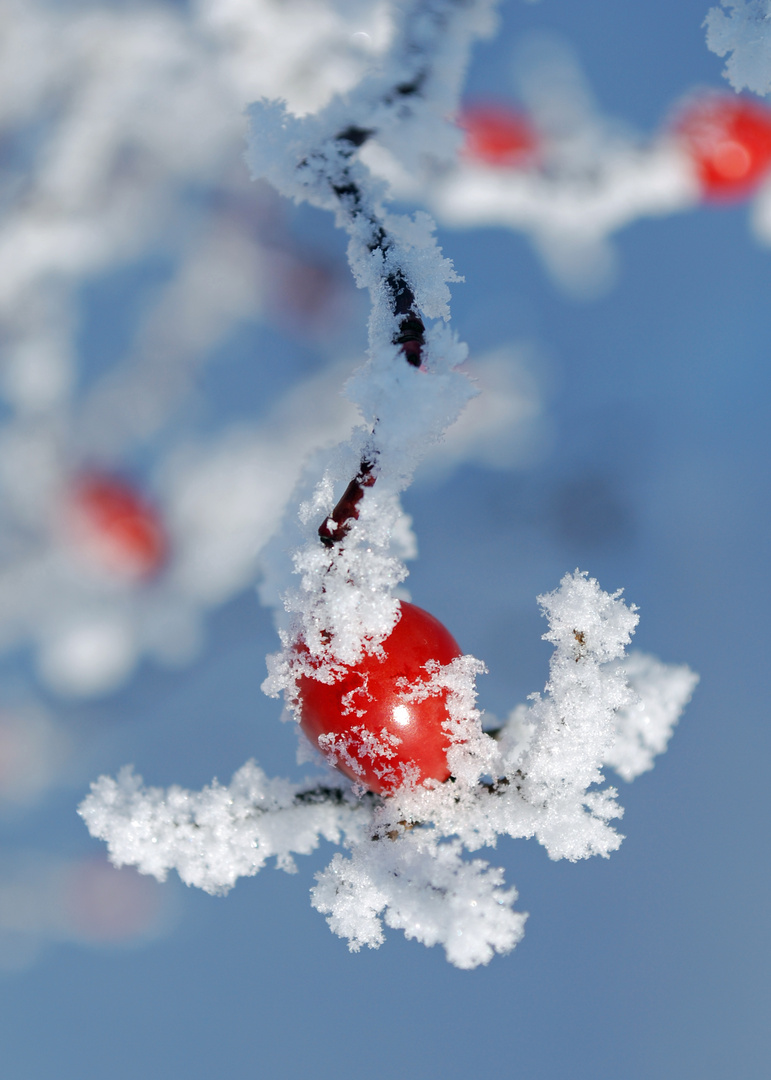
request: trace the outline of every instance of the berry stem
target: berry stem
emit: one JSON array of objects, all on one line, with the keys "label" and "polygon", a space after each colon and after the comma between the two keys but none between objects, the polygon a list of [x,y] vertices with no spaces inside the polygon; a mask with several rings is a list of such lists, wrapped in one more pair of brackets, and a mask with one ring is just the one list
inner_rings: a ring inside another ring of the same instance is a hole
[{"label": "berry stem", "polygon": [[343,539],[350,529],[352,522],[359,517],[359,504],[365,488],[374,485],[376,477],[375,461],[364,458],[357,474],[351,481],[332,512],[319,527],[318,534],[321,541],[325,546],[330,548]]}]

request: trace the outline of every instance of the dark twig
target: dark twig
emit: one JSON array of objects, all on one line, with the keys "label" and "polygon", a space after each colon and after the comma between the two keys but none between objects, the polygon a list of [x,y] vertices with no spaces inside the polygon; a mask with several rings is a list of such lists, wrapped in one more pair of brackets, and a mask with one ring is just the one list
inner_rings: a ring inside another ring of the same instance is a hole
[{"label": "dark twig", "polygon": [[381,797],[372,792],[366,792],[359,798],[353,795],[350,789],[320,784],[305,791],[298,792],[294,797],[293,802],[298,805],[317,805],[327,803],[338,806],[347,805],[354,805],[358,806],[365,802],[372,807],[379,805],[382,801]]},{"label": "dark twig", "polygon": [[373,485],[376,478],[375,463],[366,459],[361,462],[359,471],[354,479],[350,482],[343,495],[334,508],[332,512],[319,527],[318,532],[319,538],[325,546],[330,547],[341,541],[350,529],[352,522],[359,517],[359,504],[365,488]]},{"label": "dark twig", "polygon": [[[393,116],[403,121],[414,112],[416,102],[429,93],[435,60],[434,43],[448,31],[447,6],[434,0],[417,0],[404,17],[402,40],[394,45],[395,54],[401,57],[400,79],[373,100],[371,114],[374,125],[351,123],[300,162],[299,168],[312,174],[315,180],[327,184],[352,232],[360,234],[363,223],[366,248],[371,255],[381,255],[385,269],[384,285],[396,326],[391,340],[412,367],[422,367],[426,329],[409,275],[400,255],[400,244],[389,233],[382,215],[362,188],[359,173],[353,166],[357,152]],[[359,512],[359,504],[366,488],[372,486],[376,480],[375,455],[362,459],[359,470],[330,514],[317,530],[321,543],[330,548],[344,539]],[[459,10],[467,0],[454,0]]]}]

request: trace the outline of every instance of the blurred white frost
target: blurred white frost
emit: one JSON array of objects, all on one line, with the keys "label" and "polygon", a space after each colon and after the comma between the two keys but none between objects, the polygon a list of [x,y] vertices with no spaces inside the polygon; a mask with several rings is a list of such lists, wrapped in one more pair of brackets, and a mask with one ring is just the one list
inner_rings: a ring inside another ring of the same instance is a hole
[{"label": "blurred white frost", "polygon": [[42,706],[26,701],[4,702],[0,709],[0,815],[5,811],[34,804],[49,787],[59,778],[72,750],[71,742],[65,731]]},{"label": "blurred white frost", "polygon": [[[351,2],[347,9],[308,0],[249,0],[245,3],[198,0],[184,9],[151,2],[128,6],[3,0],[0,4],[0,131],[17,151],[4,176],[1,200],[4,220],[0,229],[0,323],[9,342],[3,372],[4,393],[17,408],[43,410],[70,393],[74,377],[73,336],[77,321],[75,289],[83,279],[135,258],[147,247],[172,245],[184,262],[191,218],[183,189],[231,181],[239,167],[245,103],[266,94],[283,96],[298,111],[317,108],[333,93],[353,85],[387,39],[389,22],[384,4]],[[366,50],[350,33],[351,19],[368,35]]]},{"label": "blurred white frost", "polygon": [[394,194],[407,201],[425,202],[442,225],[457,228],[500,226],[526,233],[556,284],[573,296],[589,299],[608,291],[616,277],[616,261],[611,234],[642,217],[668,215],[696,206],[700,192],[690,161],[677,142],[664,133],[653,140],[643,138],[602,113],[571,45],[552,34],[538,33],[523,38],[513,58],[512,74],[518,86],[518,109],[532,127],[538,142],[533,160],[502,165],[463,155],[441,164],[424,149],[406,167],[377,139],[364,147],[363,156],[375,173],[387,180]]},{"label": "blurred white frost", "polygon": [[[413,158],[406,162],[377,137],[363,148],[361,158],[388,184],[392,193],[404,202],[427,206],[442,226],[453,228],[502,227],[525,233],[556,286],[575,298],[591,300],[607,292],[615,283],[618,270],[613,234],[641,218],[666,216],[694,209],[703,201],[699,179],[688,149],[671,124],[676,102],[655,133],[644,136],[600,108],[572,45],[549,32],[526,34],[512,56],[512,79],[516,85],[516,102],[487,102],[526,121],[536,143],[530,154],[504,164],[464,153],[450,161],[440,159],[431,146],[416,148]],[[719,55],[731,53],[724,72],[736,90],[746,87],[764,95],[771,86],[769,0],[725,1],[732,14],[713,7],[706,19],[708,46]],[[766,178],[751,195],[750,227],[757,240],[764,245],[771,243],[771,186]],[[485,100],[470,103],[485,108]]]}]

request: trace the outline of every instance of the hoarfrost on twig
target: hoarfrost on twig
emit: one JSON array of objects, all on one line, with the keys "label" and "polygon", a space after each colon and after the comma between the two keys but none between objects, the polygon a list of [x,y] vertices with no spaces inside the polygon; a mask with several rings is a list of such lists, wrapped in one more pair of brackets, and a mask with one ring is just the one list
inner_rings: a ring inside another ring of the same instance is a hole
[{"label": "hoarfrost on twig", "polygon": [[92,834],[108,841],[109,854],[115,866],[134,865],[142,872],[164,881],[169,869],[175,868],[182,880],[212,894],[226,893],[239,877],[255,875],[272,856],[282,870],[294,871],[293,854],[310,854],[322,838],[334,842],[358,834],[366,817],[367,801],[356,801],[345,788],[327,789],[312,785],[292,785],[288,781],[268,778],[254,762],[248,762],[237,771],[228,787],[215,782],[196,793],[174,786],[167,790],[143,787],[142,779],[126,766],[115,779],[103,776],[95,784],[79,810]]}]

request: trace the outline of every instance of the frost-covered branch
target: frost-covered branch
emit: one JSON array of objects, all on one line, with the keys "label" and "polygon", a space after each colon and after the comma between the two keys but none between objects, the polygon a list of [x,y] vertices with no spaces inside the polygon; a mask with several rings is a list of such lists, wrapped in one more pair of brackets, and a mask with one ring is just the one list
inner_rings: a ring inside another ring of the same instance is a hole
[{"label": "frost-covered branch", "polygon": [[404,161],[426,150],[426,140],[445,159],[457,147],[458,135],[445,117],[455,110],[472,39],[490,31],[493,0],[416,0],[398,11],[393,41],[382,61],[382,71],[363,80],[347,100],[337,99],[314,116],[295,117],[285,108],[265,102],[250,107],[251,135],[247,159],[255,176],[265,176],[284,194],[332,211],[349,235],[349,259],[359,286],[368,288],[374,305],[369,334],[373,345],[381,346],[384,336],[400,346],[409,363],[420,366],[426,336],[422,316],[447,319],[449,295],[445,283],[455,277],[440,255],[427,227],[421,230],[389,217],[382,206],[385,190],[360,160],[358,152],[373,136],[387,143]]},{"label": "frost-covered branch", "polygon": [[[546,693],[515,711],[496,741],[481,732],[466,679],[443,676],[454,690],[449,721],[458,726],[451,754],[453,781],[403,789],[390,798],[355,797],[347,783],[330,779],[300,784],[268,779],[253,762],[241,768],[227,788],[215,783],[201,792],[143,787],[130,770],[96,782],[80,810],[92,834],[106,840],[115,864],[130,864],[163,880],[170,869],[177,869],[183,880],[212,892],[226,892],[239,876],[255,874],[273,856],[282,869],[294,870],[293,855],[314,851],[321,839],[342,844],[350,854],[337,854],[312,891],[313,905],[328,916],[331,929],[348,939],[353,950],[382,943],[384,923],[428,945],[442,943],[451,962],[470,968],[514,947],[522,935],[525,916],[513,910],[516,890],[504,888],[501,872],[479,859],[464,861],[463,852],[495,845],[498,836],[536,837],[553,858],[580,858],[613,852],[622,840],[608,822],[621,814],[613,787],[601,788],[603,763],[617,764],[628,777],[636,766],[625,763],[616,732],[629,740],[628,710],[636,699],[618,662],[638,617],[617,595],[604,594],[595,581],[579,573],[565,577],[559,590],[540,599],[551,628],[545,636],[555,646]],[[655,754],[688,698],[695,679],[684,669],[662,669],[654,682],[655,663],[636,664],[648,673],[648,689],[664,686],[656,700],[658,738],[646,741],[646,753]]]},{"label": "frost-covered branch", "polygon": [[[386,190],[360,156],[373,138],[404,163],[423,151],[449,162],[458,140],[451,123],[470,41],[490,23],[490,0],[413,0],[401,7],[378,71],[313,114],[299,115],[283,105],[263,101],[251,109],[249,165],[284,194],[329,210],[349,235],[348,253],[356,280],[371,296],[370,357],[347,386],[364,422],[348,441],[314,461],[308,495],[286,524],[284,554],[267,560],[263,596],[277,607],[282,650],[270,659],[266,693],[279,696],[321,752],[349,778],[295,783],[269,779],[251,762],[225,787],[215,783],[200,792],[145,787],[130,771],[97,781],[80,810],[91,832],[107,841],[112,859],[162,878],[174,867],[184,880],[213,892],[225,891],[241,876],[256,873],[272,856],[283,869],[294,869],[293,855],[310,852],[323,840],[343,845],[312,891],[313,902],[353,950],[382,943],[385,924],[429,945],[442,944],[451,963],[470,969],[512,949],[522,935],[525,916],[514,910],[516,890],[503,888],[502,871],[466,854],[496,845],[498,837],[536,838],[554,859],[609,855],[623,839],[610,824],[622,811],[601,769],[612,761],[630,777],[662,744],[693,684],[686,676],[660,690],[668,674],[648,666],[649,701],[658,696],[657,737],[640,736],[631,712],[635,699],[620,661],[638,620],[634,609],[577,570],[540,601],[555,649],[545,692],[516,710],[495,738],[483,731],[474,681],[485,665],[462,652],[447,630],[427,613],[397,596],[413,541],[398,499],[420,459],[456,418],[474,390],[456,367],[466,353],[446,327],[452,267],[440,254],[427,215],[399,216],[385,208]],[[424,764],[421,754],[433,739],[439,763]]]},{"label": "frost-covered branch", "polygon": [[92,792],[79,809],[92,835],[107,840],[110,856],[115,866],[134,865],[142,872],[164,881],[169,869],[175,868],[184,882],[214,894],[227,892],[239,877],[255,875],[272,856],[280,869],[294,871],[293,854],[310,854],[322,839],[337,843],[360,836],[370,820],[370,800],[356,800],[347,788],[309,783],[294,785],[285,780],[268,778],[253,761],[240,768],[227,787],[216,782],[196,793],[175,786],[169,789],[143,788],[141,778],[125,767],[115,780],[104,776],[92,786]]}]

